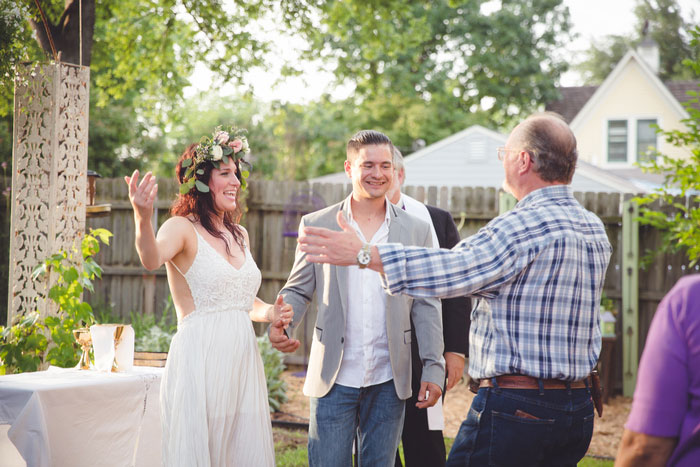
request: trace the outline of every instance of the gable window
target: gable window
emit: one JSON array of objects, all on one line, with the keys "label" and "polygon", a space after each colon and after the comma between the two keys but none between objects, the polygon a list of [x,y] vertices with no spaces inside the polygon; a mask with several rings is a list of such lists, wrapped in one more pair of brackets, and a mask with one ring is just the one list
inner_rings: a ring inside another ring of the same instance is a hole
[{"label": "gable window", "polygon": [[653,155],[653,148],[656,148],[658,142],[655,128],[658,123],[658,118],[633,118],[626,119],[612,119],[607,121],[606,135],[607,159],[607,163],[620,164],[630,164],[638,162],[648,161]]},{"label": "gable window", "polygon": [[648,161],[652,156],[650,147],[656,148],[657,144],[656,130],[654,127],[657,123],[656,119],[641,119],[637,121],[637,136],[636,140],[637,144],[636,153],[637,157],[636,161]]},{"label": "gable window", "polygon": [[628,135],[627,120],[610,120],[608,123],[607,135],[608,145],[608,162],[627,162],[627,155]]}]

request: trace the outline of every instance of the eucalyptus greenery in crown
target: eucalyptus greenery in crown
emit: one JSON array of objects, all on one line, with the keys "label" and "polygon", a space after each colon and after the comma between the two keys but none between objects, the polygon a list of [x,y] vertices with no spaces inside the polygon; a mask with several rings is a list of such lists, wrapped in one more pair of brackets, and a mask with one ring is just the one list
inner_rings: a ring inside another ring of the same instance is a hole
[{"label": "eucalyptus greenery in crown", "polygon": [[208,162],[218,169],[221,162],[228,164],[230,159],[238,162],[241,175],[241,189],[245,189],[252,165],[243,158],[250,150],[246,136],[247,131],[232,126],[229,131],[221,130],[221,126],[217,126],[214,131],[212,138],[203,136],[196,148],[194,158],[182,160],[182,167],[187,168],[180,186],[180,194],[186,194],[194,188],[203,193],[209,192],[209,186],[197,179],[197,175],[205,174],[201,165]]}]

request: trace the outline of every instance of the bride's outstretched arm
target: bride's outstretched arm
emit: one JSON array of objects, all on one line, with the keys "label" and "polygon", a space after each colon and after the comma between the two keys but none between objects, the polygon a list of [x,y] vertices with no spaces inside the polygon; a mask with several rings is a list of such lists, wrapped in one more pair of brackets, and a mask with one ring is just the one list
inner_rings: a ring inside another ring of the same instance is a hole
[{"label": "bride's outstretched arm", "polygon": [[[129,198],[133,208],[135,224],[135,246],[144,267],[148,270],[153,270],[158,268],[184,249],[184,236],[179,221],[172,218],[165,222],[158,233],[158,240],[156,238],[151,220],[153,213],[153,207],[158,189],[155,177],[148,171],[139,184],[139,171],[135,170],[131,177],[125,176],[125,180],[129,188]],[[184,218],[180,220],[187,222]]]}]

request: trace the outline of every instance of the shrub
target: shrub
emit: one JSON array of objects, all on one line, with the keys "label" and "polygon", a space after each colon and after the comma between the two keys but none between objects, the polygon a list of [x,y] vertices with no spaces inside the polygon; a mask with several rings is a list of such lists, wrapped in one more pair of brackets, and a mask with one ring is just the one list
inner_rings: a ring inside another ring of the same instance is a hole
[{"label": "shrub", "polygon": [[267,385],[269,406],[271,412],[277,411],[283,403],[287,401],[286,390],[286,383],[282,380],[281,375],[285,368],[283,361],[283,354],[277,350],[273,348],[266,336],[257,337],[258,346],[263,362]]},{"label": "shrub", "polygon": [[11,326],[3,328],[0,337],[0,375],[36,371],[43,362],[43,358],[49,342],[43,332],[45,327],[39,318],[39,313],[33,312],[26,315],[15,317],[14,322]]},{"label": "shrub", "polygon": [[132,312],[130,313],[131,319],[131,323],[135,333],[135,349],[139,351],[160,352],[167,352],[173,336],[177,330],[177,324],[172,296],[169,296],[167,300],[161,317],[157,321],[155,316]]},{"label": "shrub", "polygon": [[100,250],[100,242],[108,244],[112,234],[105,229],[94,229],[83,237],[79,250],[75,246],[69,251],[61,251],[51,256],[33,270],[32,277],[35,281],[41,279],[51,272],[55,273],[55,281],[49,290],[48,296],[59,308],[55,316],[48,316],[42,320],[36,312],[29,313],[16,319],[14,324],[8,328],[0,326],[0,374],[35,371],[47,364],[65,367],[75,366],[78,362],[81,348],[74,339],[73,330],[95,323],[91,306],[81,300],[84,289],[93,290],[92,280],[101,277],[102,269],[93,258]]}]

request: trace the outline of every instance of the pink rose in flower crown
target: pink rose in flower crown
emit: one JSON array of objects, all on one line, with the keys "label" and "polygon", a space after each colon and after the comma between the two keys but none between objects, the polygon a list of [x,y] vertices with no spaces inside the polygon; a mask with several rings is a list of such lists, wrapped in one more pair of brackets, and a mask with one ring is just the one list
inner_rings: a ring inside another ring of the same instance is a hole
[{"label": "pink rose in flower crown", "polygon": [[242,149],[243,145],[242,141],[240,139],[236,139],[228,143],[229,147],[233,149],[234,153],[237,153]]},{"label": "pink rose in flower crown", "polygon": [[217,144],[226,144],[229,140],[229,136],[228,132],[224,131],[219,131],[215,134],[214,139],[214,143]]}]

